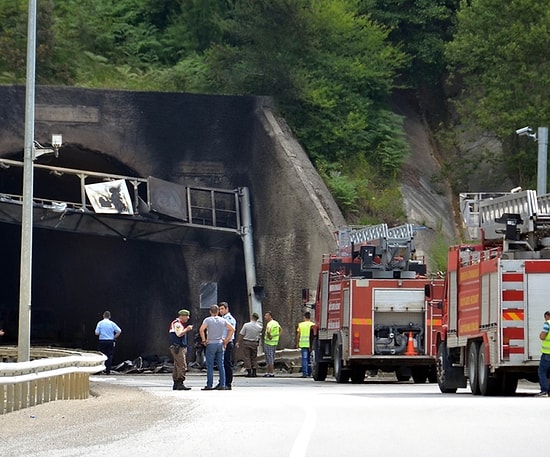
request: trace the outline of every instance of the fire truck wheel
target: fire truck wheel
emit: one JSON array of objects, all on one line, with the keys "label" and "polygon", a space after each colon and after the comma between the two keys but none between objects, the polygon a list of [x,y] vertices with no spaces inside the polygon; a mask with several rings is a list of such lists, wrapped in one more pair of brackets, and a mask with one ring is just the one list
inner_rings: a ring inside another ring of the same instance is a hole
[{"label": "fire truck wheel", "polygon": [[334,376],[337,383],[347,383],[349,379],[350,375],[349,370],[344,369],[343,365],[342,354],[342,348],[341,344],[337,344],[334,349],[333,361],[334,367]]},{"label": "fire truck wheel", "polygon": [[436,367],[437,365],[437,380],[439,388],[442,393],[456,393],[457,389],[456,387],[449,387],[449,386],[446,380],[446,375],[452,368],[452,367],[448,359],[447,348],[445,342],[441,342],[438,348]]},{"label": "fire truck wheel", "polygon": [[496,377],[491,377],[490,374],[489,366],[486,359],[485,352],[485,343],[481,343],[479,349],[478,362],[478,377],[479,387],[481,395],[486,396],[494,395],[496,392]]},{"label": "fire truck wheel", "polygon": [[478,395],[480,394],[478,370],[478,365],[479,343],[475,341],[470,344],[468,352],[468,363],[469,381],[471,393],[474,395]]},{"label": "fire truck wheel", "polygon": [[313,342],[312,347],[311,360],[311,364],[312,378],[316,381],[325,381],[327,376],[328,370],[328,362],[322,362],[322,353],[319,340],[316,336]]},{"label": "fire truck wheel", "polygon": [[328,364],[326,363],[313,362],[312,369],[312,376],[315,382],[316,381],[325,381],[327,376],[328,370]]},{"label": "fire truck wheel", "polygon": [[311,375],[314,381],[323,381],[327,379],[328,367],[328,363],[319,361],[322,359],[319,340],[317,337],[313,341],[313,349],[311,352]]}]

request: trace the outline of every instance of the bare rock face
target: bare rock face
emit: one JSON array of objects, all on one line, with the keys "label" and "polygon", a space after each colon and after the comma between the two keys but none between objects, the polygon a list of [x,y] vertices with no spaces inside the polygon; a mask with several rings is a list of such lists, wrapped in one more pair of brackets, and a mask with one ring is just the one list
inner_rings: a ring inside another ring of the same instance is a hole
[{"label": "bare rock face", "polygon": [[401,184],[401,191],[408,222],[413,224],[419,228],[415,236],[415,244],[418,256],[424,256],[430,271],[430,258],[431,246],[440,235],[450,244],[458,239],[458,232],[456,228],[457,215],[454,208],[452,192],[448,183],[441,178],[441,166],[433,149],[428,128],[421,117],[406,101],[402,100],[398,109],[404,117],[404,126],[410,150],[410,154],[404,167]]}]

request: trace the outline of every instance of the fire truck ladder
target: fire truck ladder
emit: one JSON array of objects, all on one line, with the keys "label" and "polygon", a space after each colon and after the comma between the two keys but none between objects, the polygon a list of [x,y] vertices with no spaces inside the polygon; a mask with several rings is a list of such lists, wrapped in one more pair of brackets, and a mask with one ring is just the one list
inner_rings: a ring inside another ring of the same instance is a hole
[{"label": "fire truck ladder", "polygon": [[372,255],[379,255],[381,261],[380,266],[387,270],[400,269],[402,270],[407,269],[407,265],[414,250],[414,230],[412,224],[406,224],[392,228],[388,228],[387,224],[378,224],[380,225],[361,227],[351,227],[348,234],[350,243],[357,245],[370,245]]},{"label": "fire truck ladder", "polygon": [[540,238],[548,237],[550,233],[550,194],[537,197],[536,190],[526,190],[479,202],[479,221],[485,240],[503,240],[505,244],[505,250],[512,248],[519,249],[536,250]]}]

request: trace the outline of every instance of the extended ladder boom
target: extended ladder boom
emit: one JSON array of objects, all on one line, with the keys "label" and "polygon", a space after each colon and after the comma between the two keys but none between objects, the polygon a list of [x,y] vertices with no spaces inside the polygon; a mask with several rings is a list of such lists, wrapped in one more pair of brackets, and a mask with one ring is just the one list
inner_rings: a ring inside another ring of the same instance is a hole
[{"label": "extended ladder boom", "polygon": [[414,230],[412,224],[406,224],[391,228],[384,224],[360,227],[344,227],[338,231],[338,241],[339,255],[345,257],[355,257],[357,254],[363,256],[364,246],[369,246],[372,257],[378,256],[379,260],[379,268],[390,269],[407,269],[407,264],[411,257],[412,252],[414,252]]},{"label": "extended ladder boom", "polygon": [[497,241],[502,240],[508,243],[505,248],[518,247],[521,241],[529,249],[534,251],[547,244],[543,239],[547,239],[550,235],[550,195],[537,196],[536,191],[532,190],[526,190],[479,202],[479,225],[483,232],[485,241]]}]

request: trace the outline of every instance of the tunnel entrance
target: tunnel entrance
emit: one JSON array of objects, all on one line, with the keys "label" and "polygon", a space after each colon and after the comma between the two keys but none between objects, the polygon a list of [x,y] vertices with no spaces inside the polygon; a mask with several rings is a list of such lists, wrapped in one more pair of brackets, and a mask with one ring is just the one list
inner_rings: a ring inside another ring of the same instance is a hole
[{"label": "tunnel entrance", "polygon": [[[66,168],[139,178],[135,171],[105,154],[70,145],[64,147],[60,158],[45,157],[35,161],[34,198],[43,202],[34,212],[31,332],[31,345],[48,345],[95,350],[97,345],[94,329],[105,310],[111,311],[113,318],[124,331],[117,346],[115,360],[134,359],[137,355],[166,353],[167,326],[177,310],[189,304],[189,279],[193,262],[187,257],[182,245],[216,246],[238,256],[243,247],[233,228],[216,231],[192,228],[169,217],[162,220],[153,212],[136,217],[102,216],[77,209],[60,213],[59,208],[52,207],[52,202],[78,202],[82,194],[74,175],[63,172]],[[22,170],[13,164],[23,156],[21,152],[1,162],[0,183],[0,235],[5,247],[0,268],[2,291],[0,298],[0,328],[5,329],[4,344],[17,344],[19,305],[19,281],[21,226],[16,214],[19,209],[11,196],[22,194]],[[137,187],[133,198],[148,200]],[[233,203],[224,202],[220,220]],[[191,225],[206,223],[196,218]],[[236,275],[244,276],[243,269],[237,269]],[[208,210],[203,218],[208,219]]]}]

